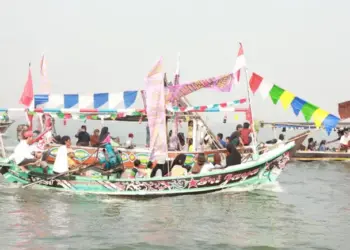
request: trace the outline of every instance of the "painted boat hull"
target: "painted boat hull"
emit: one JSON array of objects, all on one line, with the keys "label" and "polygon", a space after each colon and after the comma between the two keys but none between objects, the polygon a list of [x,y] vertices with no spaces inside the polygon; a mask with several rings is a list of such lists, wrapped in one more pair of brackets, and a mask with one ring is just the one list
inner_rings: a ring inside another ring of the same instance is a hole
[{"label": "painted boat hull", "polygon": [[[81,176],[66,176],[57,178],[53,180],[43,181],[39,184],[33,185],[36,187],[76,193],[86,193],[110,195],[130,197],[140,196],[149,197],[205,193],[223,190],[223,189],[249,187],[256,188],[263,184],[276,181],[289,160],[289,151],[295,146],[294,142],[292,142],[261,155],[258,160],[248,162],[235,166],[228,167],[222,170],[217,170],[204,174],[190,175],[182,177],[141,178],[139,179],[118,179],[106,176],[89,177]],[[16,170],[16,166],[10,167],[3,167],[1,172],[7,181],[25,184],[41,180],[41,177],[31,177]]]}]

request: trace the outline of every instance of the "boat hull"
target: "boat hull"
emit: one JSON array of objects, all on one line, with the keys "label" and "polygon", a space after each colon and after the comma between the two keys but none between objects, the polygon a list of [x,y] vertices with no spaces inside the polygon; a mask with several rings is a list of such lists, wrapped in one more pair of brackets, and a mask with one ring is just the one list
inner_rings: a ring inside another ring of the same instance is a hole
[{"label": "boat hull", "polygon": [[59,177],[53,180],[43,180],[42,177],[34,176],[29,176],[23,172],[17,171],[15,166],[9,167],[3,167],[1,172],[7,181],[25,184],[41,180],[40,184],[33,185],[37,187],[77,193],[87,193],[111,195],[130,197],[128,196],[145,196],[149,197],[162,196],[167,196],[204,193],[218,191],[225,189],[237,187],[248,187],[255,188],[262,184],[273,182],[277,179],[289,160],[289,151],[295,146],[293,142],[273,150],[261,156],[258,160],[245,163],[235,166],[228,167],[222,170],[217,170],[204,174],[189,175],[182,177],[142,178],[138,179],[117,179],[110,176],[98,176],[94,177],[78,176],[69,176]]},{"label": "boat hull", "polygon": [[342,152],[330,152],[310,151],[296,151],[295,156],[294,154],[293,160],[298,161],[306,162],[319,161],[350,161],[350,153]]}]

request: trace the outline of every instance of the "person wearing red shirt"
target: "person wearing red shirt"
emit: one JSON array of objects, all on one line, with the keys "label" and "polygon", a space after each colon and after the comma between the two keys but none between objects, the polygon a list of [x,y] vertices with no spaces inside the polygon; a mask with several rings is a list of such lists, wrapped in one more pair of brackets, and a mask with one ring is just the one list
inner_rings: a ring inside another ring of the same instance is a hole
[{"label": "person wearing red shirt", "polygon": [[246,121],[243,125],[243,129],[241,131],[241,138],[243,142],[244,146],[249,146],[252,140],[252,139],[250,135],[252,132],[251,127],[250,129],[250,124],[247,122]]}]

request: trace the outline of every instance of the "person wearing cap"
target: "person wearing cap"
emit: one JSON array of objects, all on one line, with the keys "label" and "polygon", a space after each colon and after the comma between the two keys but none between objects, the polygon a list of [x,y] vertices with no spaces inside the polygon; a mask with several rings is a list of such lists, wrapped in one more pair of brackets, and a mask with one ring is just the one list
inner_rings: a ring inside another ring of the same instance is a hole
[{"label": "person wearing cap", "polygon": [[240,145],[244,145],[242,140],[241,137],[241,132],[243,128],[244,127],[240,124],[239,123],[236,127],[236,131],[231,134],[230,139],[230,143],[231,143],[236,147]]},{"label": "person wearing cap", "polygon": [[47,173],[47,169],[48,167],[46,162],[42,161],[40,161],[41,155],[41,154],[33,152],[33,148],[31,146],[33,143],[33,132],[31,131],[25,131],[23,134],[23,138],[14,150],[14,153],[10,156],[10,160],[12,160],[19,166],[20,166],[23,171],[28,171],[28,169],[24,166],[31,165],[39,165],[43,168],[45,173]]},{"label": "person wearing cap", "polygon": [[135,144],[134,146],[133,141],[134,136],[133,133],[129,133],[128,136],[128,138],[126,142],[126,146],[129,150],[130,149],[134,148]]}]

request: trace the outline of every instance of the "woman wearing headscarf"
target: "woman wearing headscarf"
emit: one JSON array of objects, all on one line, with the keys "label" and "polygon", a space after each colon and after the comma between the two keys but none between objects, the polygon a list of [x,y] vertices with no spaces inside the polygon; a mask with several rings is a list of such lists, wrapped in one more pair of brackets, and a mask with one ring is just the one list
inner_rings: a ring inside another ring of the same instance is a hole
[{"label": "woman wearing headscarf", "polygon": [[184,168],[184,164],[186,159],[186,155],[184,154],[181,154],[177,155],[172,164],[171,169],[171,176],[182,176],[187,175],[187,170],[188,169]]},{"label": "woman wearing headscarf", "polygon": [[233,166],[233,165],[237,165],[241,164],[241,155],[236,148],[232,143],[230,143],[227,145],[227,149],[229,153],[229,154],[226,158],[226,167]]},{"label": "woman wearing headscarf", "polygon": [[110,143],[111,139],[110,135],[108,131],[108,127],[103,127],[100,134],[99,139],[100,148],[101,147],[103,148],[103,152],[105,156],[105,159],[100,162],[103,164],[104,164],[104,169],[106,170],[110,170],[110,169],[115,167],[117,163],[117,157]]}]

